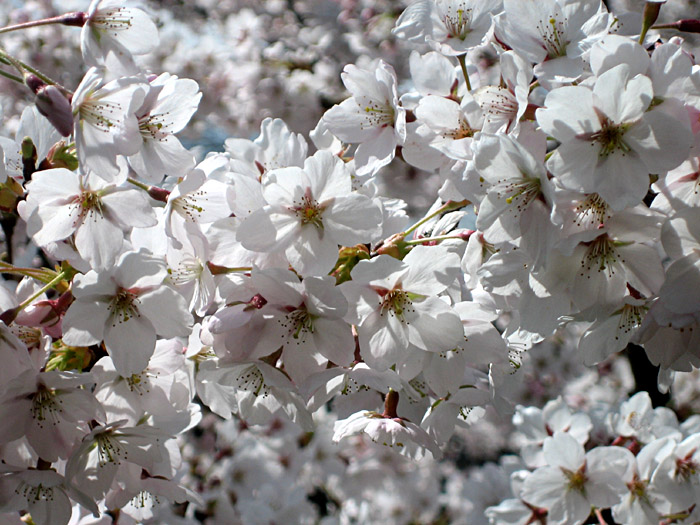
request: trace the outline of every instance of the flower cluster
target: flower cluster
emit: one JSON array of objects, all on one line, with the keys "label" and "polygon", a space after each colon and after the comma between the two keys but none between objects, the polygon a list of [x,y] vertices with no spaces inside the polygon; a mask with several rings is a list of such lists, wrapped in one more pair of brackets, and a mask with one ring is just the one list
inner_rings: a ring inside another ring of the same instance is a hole
[{"label": "flower cluster", "polygon": [[[6,252],[0,270],[18,278],[0,289],[0,353],[6,365],[0,372],[0,517],[43,524],[83,523],[113,515],[122,523],[175,519],[165,503],[180,503],[183,520],[199,512],[227,522],[311,522],[320,517],[312,489],[345,520],[367,521],[372,507],[362,503],[362,478],[381,457],[400,472],[403,459],[437,461],[458,428],[469,428],[484,414],[512,412],[524,355],[542,342],[574,337],[578,362],[603,367],[624,351],[658,371],[658,388],[667,393],[678,374],[700,368],[700,243],[698,181],[700,146],[700,69],[682,39],[652,29],[663,2],[647,2],[640,25],[625,13],[612,14],[600,0],[417,0],[396,16],[391,38],[413,49],[405,83],[386,59],[367,56],[345,66],[340,77],[348,95],[319,116],[307,138],[279,118],[264,118],[257,139],[227,138],[222,149],[199,157],[178,139],[203,101],[199,82],[149,67],[141,58],[158,49],[159,29],[146,11],[114,0],[93,0],[86,10],[9,26],[1,34],[48,25],[79,26],[84,75],[73,91],[0,46],[0,74],[34,96],[34,105],[23,110],[14,138],[1,138],[0,205]],[[664,519],[697,521],[699,435],[696,417],[682,421],[642,392],[596,421],[556,401],[537,407],[515,407],[515,427],[523,439],[522,460],[503,464],[512,474],[512,498],[490,506],[485,515],[495,523],[578,524],[607,512],[619,523],[654,523]],[[225,480],[225,491],[204,499],[206,476],[182,475],[182,436],[208,413],[270,431],[281,443],[262,447],[228,426],[227,465],[210,464]],[[416,221],[403,201],[384,195],[380,173],[398,163],[430,173],[441,183],[432,206]],[[415,505],[396,506],[400,523],[452,511],[424,496],[439,492],[437,478],[417,474],[416,484],[433,484]],[[410,482],[387,478],[371,505]],[[266,461],[295,441],[284,461]],[[360,459],[336,452],[354,447]],[[686,19],[671,28],[694,28]]]}]

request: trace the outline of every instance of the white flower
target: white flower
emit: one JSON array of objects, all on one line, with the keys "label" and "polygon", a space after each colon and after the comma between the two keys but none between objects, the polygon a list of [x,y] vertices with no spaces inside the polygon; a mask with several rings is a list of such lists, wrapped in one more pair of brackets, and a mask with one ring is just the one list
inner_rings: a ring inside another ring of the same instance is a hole
[{"label": "white flower", "polygon": [[401,261],[387,255],[381,255],[368,261],[361,261],[352,271],[352,280],[341,285],[341,289],[348,300],[349,312],[346,319],[357,326],[362,358],[373,368],[385,370],[394,364],[404,361],[417,349],[424,351],[438,352],[455,348],[463,339],[464,331],[458,315],[448,304],[436,296],[454,282],[459,264],[457,255],[440,246],[431,247],[417,246]]},{"label": "white flower", "polygon": [[137,153],[143,141],[135,112],[142,105],[147,87],[140,79],[133,77],[126,77],[113,80],[103,85],[102,73],[96,68],[91,68],[86,74],[73,95],[72,105],[75,124],[74,133],[78,158],[84,169],[88,168],[99,176],[109,181],[116,179],[120,171],[117,161],[119,155],[132,155]]},{"label": "white flower", "polygon": [[601,8],[600,0],[504,0],[504,15],[496,32],[509,45],[529,60],[537,65],[534,71],[541,81],[572,81],[583,73],[582,55],[598,40],[608,33],[611,20],[606,10]]},{"label": "white flower", "polygon": [[95,66],[102,64],[110,52],[119,60],[129,66],[132,62],[132,55],[142,55],[148,53],[158,46],[158,32],[155,24],[145,12],[136,8],[125,7],[123,0],[93,0],[88,9],[87,18],[81,32],[81,49],[84,60],[88,65]]},{"label": "white flower", "polygon": [[398,401],[398,394],[391,390],[387,396],[386,405],[390,407],[383,415],[372,411],[364,411],[358,412],[344,420],[337,421],[334,425],[333,441],[337,443],[344,438],[361,433],[365,434],[374,442],[392,449],[411,458],[419,459],[423,457],[426,450],[430,451],[434,459],[439,459],[442,454],[436,442],[419,426],[405,419],[398,417],[395,412]]},{"label": "white flower", "polygon": [[329,361],[340,366],[348,366],[353,360],[355,344],[350,327],[343,319],[347,311],[347,300],[336,287],[334,278],[330,276],[320,277],[308,277],[300,282],[297,276],[289,270],[269,269],[252,272],[251,284],[267,301],[266,314],[275,313],[267,321],[262,335],[256,346],[254,357],[262,357],[273,353],[282,345],[282,359],[285,371],[298,386],[313,372],[325,369]]},{"label": "white flower", "polygon": [[381,60],[377,60],[366,70],[353,65],[347,65],[341,75],[344,84],[352,96],[324,113],[323,119],[328,129],[341,140],[348,143],[359,143],[355,155],[355,167],[358,175],[372,175],[394,158],[396,146],[402,144],[406,137],[406,113],[404,108],[400,106],[398,100],[396,75],[392,67]]},{"label": "white flower", "polygon": [[39,470],[31,469],[0,474],[0,513],[26,510],[31,516],[31,521],[37,525],[67,525],[72,515],[71,499],[77,501],[83,506],[91,511],[95,517],[99,516],[98,507],[94,500],[79,490],[54,470]]},{"label": "white flower", "polygon": [[350,173],[340,159],[329,152],[323,150],[306,159],[303,169],[291,167],[268,171],[263,188],[263,195],[269,204],[248,216],[239,227],[237,238],[246,249],[262,252],[284,250],[292,266],[303,275],[319,275],[329,273],[338,258],[338,245],[349,246],[373,240],[381,224],[381,209],[366,196],[353,192]]},{"label": "white flower", "polygon": [[75,346],[87,346],[103,341],[119,374],[125,377],[141,373],[146,367],[155,347],[157,334],[166,337],[185,336],[189,335],[193,320],[183,297],[162,283],[167,274],[164,262],[143,252],[125,252],[112,270],[99,273],[92,271],[74,278],[73,293],[76,299],[66,312],[63,322],[64,331],[63,342]]},{"label": "white flower", "polygon": [[155,225],[157,221],[147,197],[141,190],[120,187],[92,174],[82,175],[63,168],[37,171],[27,186],[28,194],[26,201],[18,206],[20,214],[27,223],[28,233],[40,247],[72,237],[75,247],[82,258],[89,262],[93,269],[105,269],[113,266],[121,252],[125,233],[133,227],[146,227]]},{"label": "white flower", "polygon": [[615,210],[639,204],[647,193],[650,173],[662,173],[679,165],[688,155],[692,136],[687,121],[665,112],[663,106],[647,111],[653,99],[652,81],[644,75],[633,76],[628,65],[622,64],[607,71],[598,78],[593,89],[581,86],[567,86],[550,91],[545,101],[545,107],[536,111],[537,120],[544,132],[561,142],[547,163],[549,169],[566,188],[587,193],[597,193]]},{"label": "white flower", "polygon": [[577,525],[585,522],[591,512],[591,507],[607,508],[618,503],[627,492],[627,488],[622,478],[623,474],[634,464],[634,457],[630,451],[622,447],[597,447],[585,454],[583,446],[566,432],[555,432],[553,436],[545,439],[544,446],[544,454],[547,465],[536,470],[526,479],[521,492],[521,498],[530,504],[548,509],[547,523],[553,525]]},{"label": "white flower", "polygon": [[451,56],[464,54],[483,43],[492,24],[492,15],[501,10],[502,6],[502,0],[420,0],[407,7],[397,21],[392,33],[398,36],[417,43],[425,41],[434,49],[445,55]]},{"label": "white flower", "polygon": [[181,177],[194,166],[194,156],[186,150],[174,135],[185,127],[196,110],[202,95],[196,82],[190,79],[182,79],[164,72],[149,83],[150,87],[143,104],[136,112],[140,134],[143,140],[140,150],[129,158],[129,164],[140,177],[155,184],[160,183],[164,176]]}]

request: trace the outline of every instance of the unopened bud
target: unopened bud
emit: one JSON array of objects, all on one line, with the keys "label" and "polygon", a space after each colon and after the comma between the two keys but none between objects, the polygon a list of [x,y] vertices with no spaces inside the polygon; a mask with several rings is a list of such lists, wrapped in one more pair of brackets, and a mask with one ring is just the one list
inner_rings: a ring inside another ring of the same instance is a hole
[{"label": "unopened bud", "polygon": [[[44,84],[35,90],[36,96],[35,103],[40,113],[46,117],[62,136],[69,136],[73,131],[73,117],[71,105],[67,98],[57,86]],[[28,86],[31,88],[30,81],[26,80]]]},{"label": "unopened bud", "polygon": [[80,27],[84,26],[88,18],[87,13],[83,12],[71,12],[63,15],[61,23],[68,26],[75,26]]},{"label": "unopened bud", "polygon": [[40,79],[40,78],[33,74],[29,74],[24,77],[25,84],[31,89],[33,93],[37,94],[40,89],[46,86],[46,83]]},{"label": "unopened bud", "polygon": [[25,181],[29,181],[36,170],[37,155],[37,151],[30,137],[26,137],[22,140],[21,147],[21,152],[23,167],[23,176]]},{"label": "unopened bud", "polygon": [[148,190],[149,196],[155,200],[162,202],[167,203],[170,193],[171,192],[167,190],[159,187],[154,186],[150,186]]},{"label": "unopened bud", "polygon": [[654,29],[675,29],[679,31],[685,32],[696,33],[700,33],[700,19],[683,19],[672,23],[666,24],[662,24],[651,27]]}]

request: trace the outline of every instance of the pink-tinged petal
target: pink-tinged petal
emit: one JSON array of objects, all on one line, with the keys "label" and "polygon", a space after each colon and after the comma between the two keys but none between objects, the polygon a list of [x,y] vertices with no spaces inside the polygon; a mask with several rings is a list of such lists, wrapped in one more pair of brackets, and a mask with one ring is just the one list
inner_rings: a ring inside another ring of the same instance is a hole
[{"label": "pink-tinged petal", "polygon": [[565,468],[572,472],[576,472],[583,466],[585,459],[585,452],[583,447],[576,439],[566,432],[555,432],[554,436],[546,438],[543,445],[543,451],[545,459],[550,466]]},{"label": "pink-tinged petal", "polygon": [[649,297],[656,294],[659,290],[664,282],[664,270],[657,250],[653,247],[638,243],[633,243],[626,246],[621,246],[619,249],[620,256],[624,261],[627,276],[627,280],[633,287],[641,292],[644,296]]},{"label": "pink-tinged petal", "polygon": [[547,167],[565,188],[586,193],[597,192],[593,181],[593,175],[599,159],[600,146],[590,141],[574,139],[563,143],[556,149],[547,163]]},{"label": "pink-tinged petal", "polygon": [[[176,133],[182,130],[187,124],[197,109],[202,96],[197,82],[191,79],[185,78],[178,78],[174,76],[170,76],[163,85],[162,91],[158,94],[158,99],[150,114],[159,116],[159,121],[162,120],[167,126],[167,133]],[[165,74],[156,79],[156,84]]]},{"label": "pink-tinged petal", "polygon": [[338,244],[331,236],[309,224],[302,228],[297,238],[293,240],[291,245],[286,249],[285,253],[289,261],[294,269],[303,275],[324,275],[331,271],[338,258]]},{"label": "pink-tinged petal", "polygon": [[[272,250],[275,246],[275,240],[277,235],[277,231],[271,220],[269,215],[265,209],[257,209],[245,218],[240,224],[236,233],[236,239],[245,248],[253,251],[264,252]],[[298,223],[288,214],[290,228]]]},{"label": "pink-tinged petal", "polygon": [[81,298],[73,302],[64,316],[62,324],[63,328],[63,342],[71,346],[88,346],[98,343],[102,341],[106,323],[110,315],[106,301],[88,297],[89,298]]},{"label": "pink-tinged petal", "polygon": [[138,296],[138,309],[142,316],[146,317],[150,322],[158,335],[168,338],[179,336],[186,336],[190,334],[193,323],[193,317],[189,311],[184,297],[172,289],[165,286]]},{"label": "pink-tinged petal", "polygon": [[568,481],[562,471],[557,467],[550,467],[549,466],[539,468],[526,478],[520,494],[523,500],[535,506],[549,509],[559,501],[564,495]]},{"label": "pink-tinged petal", "polygon": [[111,222],[98,213],[94,213],[92,216],[88,216],[81,226],[77,230],[75,236],[75,246],[82,258],[88,261],[93,269],[108,269],[114,267],[122,248],[124,232]]},{"label": "pink-tinged petal", "polygon": [[114,363],[116,371],[123,377],[129,377],[134,374],[141,373],[147,366],[155,348],[156,332],[150,321],[145,316],[137,315],[125,321],[111,316],[105,329],[105,346]]},{"label": "pink-tinged petal", "polygon": [[384,371],[391,366],[408,347],[408,331],[406,326],[393,315],[383,315],[379,312],[373,312],[357,328],[360,341],[360,353],[369,366],[380,371]]},{"label": "pink-tinged petal", "polygon": [[[79,207],[48,202],[45,204],[40,204],[35,210],[30,219],[28,226],[28,232],[37,245],[42,246],[65,239],[71,236],[79,225],[81,220],[79,216]],[[41,228],[33,234],[31,230],[35,228]]]},{"label": "pink-tinged petal", "polygon": [[269,171],[264,181],[262,192],[266,201],[271,204],[282,204],[288,206],[299,204],[299,200],[304,196],[307,188],[311,188],[311,182],[309,178],[303,170],[297,167],[287,167]]},{"label": "pink-tinged petal", "polygon": [[376,128],[367,125],[368,116],[358,102],[353,98],[349,98],[339,104],[334,106],[325,113],[322,118],[328,129],[342,141],[350,143],[360,143],[370,139],[376,135]]},{"label": "pink-tinged petal", "polygon": [[241,174],[235,173],[232,176],[235,193],[235,200],[233,204],[233,211],[237,218],[243,219],[255,211],[264,207],[267,203],[264,198],[262,192],[262,186],[257,179]]},{"label": "pink-tinged petal", "polygon": [[155,184],[159,184],[165,175],[176,177],[182,176],[195,166],[195,158],[180,142],[176,137],[170,135],[154,141],[148,140],[144,142],[140,151],[128,158],[129,164],[140,177]]},{"label": "pink-tinged petal", "polygon": [[116,270],[114,274],[114,279],[122,288],[140,288],[160,285],[167,276],[167,269],[164,261],[160,258],[153,256],[148,253],[143,251],[137,252],[127,252],[121,256]]},{"label": "pink-tinged petal", "polygon": [[665,306],[673,312],[681,314],[688,313],[694,313],[700,310],[700,295],[697,290],[700,290],[700,254],[696,249],[694,252],[672,263],[668,268],[666,272],[666,279],[659,293]]},{"label": "pink-tinged petal", "polygon": [[394,159],[397,142],[393,126],[387,126],[375,137],[368,141],[359,144],[355,153],[355,158],[356,173],[361,176],[368,175],[372,175],[382,167],[390,163]]},{"label": "pink-tinged petal", "polygon": [[429,297],[422,301],[412,303],[416,313],[408,325],[409,341],[422,350],[438,352],[455,348],[463,340],[464,334],[463,327],[458,315],[452,310],[448,304],[436,297]]},{"label": "pink-tinged petal", "polygon": [[560,141],[565,142],[572,140],[578,135],[595,131],[599,126],[599,120],[593,108],[593,95],[590,89],[580,86],[566,86],[550,91],[545,100],[545,108],[541,108],[536,111],[537,121],[542,128],[544,132]]},{"label": "pink-tinged petal", "polygon": [[69,199],[81,193],[80,178],[76,173],[64,168],[55,168],[57,169],[42,170],[37,172],[32,175],[32,179],[27,185],[28,199],[34,199],[41,204],[55,200]]},{"label": "pink-tinged petal", "polygon": [[363,69],[353,64],[347,64],[341,74],[341,78],[345,86],[353,96],[365,96],[375,100],[383,100],[392,98],[391,85],[395,83],[395,76],[392,68],[382,61],[379,61],[374,69]]},{"label": "pink-tinged petal", "polygon": [[335,284],[335,278],[330,276],[323,277],[309,277],[304,279],[303,284],[306,294],[305,304],[310,313],[314,315],[335,318],[341,318],[346,314],[348,306],[347,301]]},{"label": "pink-tinged petal", "polygon": [[628,478],[632,478],[632,472],[636,466],[635,457],[627,448],[615,446],[597,447],[588,452],[586,456],[586,474],[587,478],[586,489],[586,496],[591,505],[602,508],[610,507],[620,502],[622,497],[628,490],[623,478],[629,472]]},{"label": "pink-tinged petal", "polygon": [[329,208],[324,211],[323,218],[324,229],[339,244],[346,246],[352,246],[356,244],[369,242],[374,239],[380,230],[382,222],[382,211],[377,204],[364,195],[356,194],[348,194],[335,200]]},{"label": "pink-tinged petal", "polygon": [[355,343],[350,326],[342,320],[335,320],[320,318],[314,321],[315,330],[313,334],[313,338],[317,349],[323,356],[333,363],[340,366],[348,366],[352,363],[354,356]]},{"label": "pink-tinged petal", "polygon": [[603,73],[598,79],[594,88],[594,105],[615,123],[632,122],[638,120],[649,105],[653,97],[652,81],[646,76],[638,75],[632,78],[628,64],[622,64]]},{"label": "pink-tinged petal", "polygon": [[402,280],[402,286],[407,291],[425,296],[435,295],[443,291],[457,279],[459,272],[459,256],[442,246],[417,246],[404,258],[403,262],[408,265],[408,272]]},{"label": "pink-tinged petal", "polygon": [[620,150],[616,150],[601,161],[596,168],[591,181],[592,186],[602,199],[606,201],[614,211],[621,210],[639,204],[647,193],[649,183],[648,170],[646,166],[634,151],[624,153]]},{"label": "pink-tinged petal", "polygon": [[128,227],[139,227],[141,228],[154,226],[158,222],[152,207],[144,195],[144,191],[127,189],[129,190],[114,191],[103,196],[101,200],[107,211],[107,217],[112,220],[125,229]]},{"label": "pink-tinged petal", "polygon": [[344,162],[337,156],[328,151],[322,150],[317,152],[311,157],[307,158],[304,164],[304,171],[308,178],[313,196],[317,202],[321,203],[334,198],[348,195],[352,190],[351,176]]},{"label": "pink-tinged petal", "polygon": [[397,282],[401,282],[408,271],[408,266],[403,262],[395,258],[388,255],[380,255],[370,260],[362,260],[354,267],[351,273],[353,283],[362,284],[370,284],[374,287],[383,288],[389,290],[393,289]]},{"label": "pink-tinged petal", "polygon": [[674,108],[675,102],[669,99],[661,106],[645,113],[643,117],[643,122],[633,127],[625,134],[624,139],[638,154],[645,163],[650,173],[661,173],[676,167],[687,159],[692,141],[692,135],[686,112],[677,107]]},{"label": "pink-tinged petal", "polygon": [[[444,56],[436,52],[430,52],[423,54],[413,50],[409,58],[409,62],[411,74],[416,90],[420,93],[448,96],[452,86],[456,77],[454,65]],[[420,6],[421,14],[429,24],[429,16],[430,6],[429,2],[416,2],[406,9],[400,18],[403,19],[405,14],[411,9]],[[399,28],[398,21],[394,32]]]},{"label": "pink-tinged petal", "polygon": [[559,501],[550,508],[547,517],[547,521],[548,525],[580,525],[585,522],[591,511],[591,505],[582,492],[574,490],[568,490]]},{"label": "pink-tinged petal", "polygon": [[631,77],[638,74],[645,74],[649,68],[650,62],[649,54],[644,47],[626,36],[610,34],[604,37],[600,42],[591,49],[590,56],[591,67],[595,75],[599,77],[609,70],[620,64],[625,64],[629,69]]},{"label": "pink-tinged petal", "polygon": [[282,356],[282,360],[284,364],[285,370],[289,375],[296,385],[300,385],[312,374],[322,372],[326,367],[327,363],[326,359],[305,347],[299,348],[292,342],[285,348]]},{"label": "pink-tinged petal", "polygon": [[251,281],[252,288],[262,295],[268,302],[276,305],[285,306],[297,307],[301,305],[303,301],[303,297],[301,292],[302,286],[297,275],[289,270],[280,268],[271,268],[263,271],[257,271],[254,269],[251,275]]},{"label": "pink-tinged petal", "polygon": [[416,117],[431,128],[437,130],[456,130],[460,128],[461,118],[461,109],[459,104],[455,101],[440,96],[428,95],[421,99],[415,111]]}]

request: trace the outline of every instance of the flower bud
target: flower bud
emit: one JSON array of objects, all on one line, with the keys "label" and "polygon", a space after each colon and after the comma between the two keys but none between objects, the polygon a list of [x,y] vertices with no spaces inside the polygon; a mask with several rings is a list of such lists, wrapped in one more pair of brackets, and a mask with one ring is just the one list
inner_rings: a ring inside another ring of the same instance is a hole
[{"label": "flower bud", "polygon": [[63,25],[80,27],[84,26],[87,20],[87,13],[83,12],[73,12],[64,14],[61,22]]},{"label": "flower bud", "polygon": [[62,136],[69,136],[73,131],[73,118],[71,105],[69,101],[59,88],[53,85],[48,85],[34,75],[30,74],[25,77],[25,84],[36,94],[35,103],[40,113],[46,117]]}]

